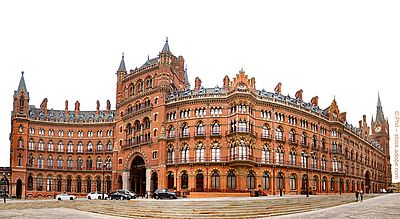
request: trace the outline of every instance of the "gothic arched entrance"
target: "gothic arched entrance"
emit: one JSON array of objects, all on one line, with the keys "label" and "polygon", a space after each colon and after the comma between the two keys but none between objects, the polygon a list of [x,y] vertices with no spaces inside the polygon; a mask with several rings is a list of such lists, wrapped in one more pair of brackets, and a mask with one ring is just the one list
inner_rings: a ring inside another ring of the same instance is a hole
[{"label": "gothic arched entrance", "polygon": [[146,172],[145,163],[142,157],[140,156],[136,156],[133,160],[131,165],[130,174],[130,188],[132,192],[133,190],[136,194],[141,195],[145,194],[146,188]]},{"label": "gothic arched entrance", "polygon": [[308,183],[308,175],[306,174],[305,173],[302,177],[302,181],[301,194],[305,194],[307,193]]},{"label": "gothic arched entrance", "polygon": [[153,172],[151,176],[151,193],[152,193],[156,190],[158,189],[158,176],[156,172]]},{"label": "gothic arched entrance", "polygon": [[202,173],[198,173],[196,176],[196,191],[202,191],[204,187],[203,188],[204,184],[204,175]]},{"label": "gothic arched entrance", "polygon": [[16,197],[17,199],[21,199],[22,195],[22,180],[20,179],[17,180],[16,189]]},{"label": "gothic arched entrance", "polygon": [[168,172],[168,181],[167,179],[168,183],[168,184],[167,188],[169,189],[173,189],[174,185],[174,176],[172,172]]},{"label": "gothic arched entrance", "polygon": [[369,171],[366,171],[365,178],[365,193],[370,193],[371,186],[370,183],[370,175]]}]

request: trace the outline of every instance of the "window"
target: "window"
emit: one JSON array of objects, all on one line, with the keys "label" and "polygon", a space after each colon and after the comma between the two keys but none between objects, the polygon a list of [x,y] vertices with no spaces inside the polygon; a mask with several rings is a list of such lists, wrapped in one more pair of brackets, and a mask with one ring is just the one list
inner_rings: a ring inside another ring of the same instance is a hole
[{"label": "window", "polygon": [[78,153],[82,153],[83,151],[83,146],[82,142],[79,142],[77,147],[77,151]]},{"label": "window", "polygon": [[227,181],[228,185],[227,186],[228,188],[229,189],[235,189],[236,187],[236,177],[235,175],[231,170],[228,174],[227,179],[228,183]]},{"label": "window", "polygon": [[101,142],[98,142],[97,147],[97,152],[102,152],[103,148],[103,146]]},{"label": "window", "polygon": [[167,162],[169,163],[173,163],[174,161],[174,150],[173,145],[169,145],[167,152]]},{"label": "window", "polygon": [[270,157],[270,152],[268,147],[263,147],[262,150],[262,162],[267,163],[269,163]]},{"label": "window", "polygon": [[322,181],[322,190],[325,191],[326,191],[326,188],[327,184],[326,186],[327,182],[327,178],[325,176]]},{"label": "window", "polygon": [[38,149],[39,151],[43,151],[44,149],[44,144],[42,139],[39,140]]},{"label": "window", "polygon": [[283,131],[281,127],[278,127],[276,130],[276,137],[275,135],[276,140],[283,140]]},{"label": "window", "polygon": [[303,145],[307,145],[307,136],[305,132],[303,132],[302,137],[301,144]]},{"label": "window", "polygon": [[67,167],[68,169],[72,169],[73,161],[71,156],[69,156],[67,160]]},{"label": "window", "polygon": [[48,175],[47,180],[46,186],[47,184],[46,188],[46,191],[52,191],[52,178],[53,177],[49,176]]},{"label": "window", "polygon": [[152,158],[153,160],[158,158],[158,151],[153,151],[152,154]]},{"label": "window", "polygon": [[304,152],[302,152],[301,155],[301,164],[303,168],[307,168],[308,166],[308,155]]},{"label": "window", "polygon": [[102,183],[101,182],[101,178],[99,177],[97,178],[96,179],[96,191],[99,193],[101,193],[101,187]]},{"label": "window", "polygon": [[220,148],[218,143],[216,142],[214,142],[211,149],[211,161],[218,162],[220,161]]},{"label": "window", "polygon": [[18,157],[18,166],[21,167],[22,165],[22,154],[19,154]]},{"label": "window", "polygon": [[289,142],[291,143],[295,143],[295,132],[292,128],[292,130],[290,130],[289,135]]},{"label": "window", "polygon": [[262,138],[269,138],[269,129],[267,125],[264,125],[262,129]]},{"label": "window", "polygon": [[283,173],[281,172],[279,172],[277,176],[277,187],[280,191],[281,190],[284,188],[284,180]]},{"label": "window", "polygon": [[255,189],[255,178],[254,173],[250,172],[249,174],[248,172],[247,179],[247,189]]},{"label": "window", "polygon": [[217,122],[214,122],[213,126],[212,124],[212,134],[215,135],[220,135],[221,133],[221,129],[220,124],[217,123]]},{"label": "window", "polygon": [[181,189],[188,189],[188,176],[187,172],[183,172],[181,176]]},{"label": "window", "polygon": [[61,192],[62,190],[62,180],[61,176],[58,176],[57,179],[57,192]]},{"label": "window", "polygon": [[175,130],[173,126],[171,126],[168,131],[168,138],[175,138]]},{"label": "window", "polygon": [[48,144],[48,151],[54,151],[53,141],[52,143],[51,139]]},{"label": "window", "polygon": [[91,191],[91,181],[92,181],[90,177],[87,177],[86,180],[86,193],[90,193]]},{"label": "window", "polygon": [[61,140],[58,145],[58,152],[63,152],[63,144]]},{"label": "window", "polygon": [[59,156],[57,161],[57,165],[58,169],[62,169],[63,167],[63,160],[61,156]]},{"label": "window", "polygon": [[205,128],[203,124],[201,123],[200,122],[197,126],[197,135],[205,135]]},{"label": "window", "polygon": [[[30,150],[34,150],[34,144],[33,139],[30,139],[28,145],[28,149]],[[23,145],[22,140],[23,139],[19,139],[18,144],[19,142],[19,148],[22,148],[22,143]]]},{"label": "window", "polygon": [[291,165],[295,166],[296,164],[296,153],[293,149],[289,154],[290,158],[290,165]]},{"label": "window", "polygon": [[112,151],[113,147],[111,141],[108,141],[107,145],[107,149],[108,151]]},{"label": "window", "polygon": [[284,164],[284,154],[282,148],[278,148],[276,154],[276,163],[279,164]]},{"label": "window", "polygon": [[72,190],[72,180],[71,176],[68,176],[67,179],[67,192],[71,192]]},{"label": "window", "polygon": [[336,158],[333,158],[332,161],[332,171],[334,172],[338,172],[338,163]]},{"label": "window", "polygon": [[203,145],[201,144],[203,143],[199,143],[199,144],[196,149],[196,162],[204,162],[204,150],[205,150]]},{"label": "window", "polygon": [[293,173],[290,177],[290,190],[296,190],[296,177]]},{"label": "window", "polygon": [[268,173],[269,172],[264,172],[262,180],[262,189],[264,189],[265,190],[270,188],[270,177]]},{"label": "window", "polygon": [[34,165],[34,159],[32,154],[31,153],[28,157],[28,167],[33,167]]},{"label": "window", "polygon": [[181,152],[181,156],[182,162],[188,162],[189,160],[189,149],[187,145],[186,145],[184,146],[183,147]]},{"label": "window", "polygon": [[326,170],[326,158],[324,155],[321,160],[321,168],[322,170]]},{"label": "window", "polygon": [[67,152],[72,153],[73,151],[73,146],[72,142],[69,142],[67,148]]},{"label": "window", "polygon": [[88,152],[92,152],[93,150],[93,146],[92,142],[89,142],[87,146],[87,150]]},{"label": "window", "polygon": [[331,178],[331,191],[334,191],[335,189],[335,179],[333,178]]},{"label": "window", "polygon": [[81,193],[82,191],[82,180],[80,176],[78,176],[76,182],[76,191],[77,193]]},{"label": "window", "polygon": [[43,155],[39,155],[38,160],[38,168],[41,169],[42,169],[44,164],[44,160],[42,156]]},{"label": "window", "polygon": [[102,161],[101,157],[97,157],[96,164],[96,168],[97,170],[101,170],[102,168]]},{"label": "window", "polygon": [[187,124],[185,123],[182,128],[182,137],[188,137],[189,135],[189,128]]},{"label": "window", "polygon": [[212,189],[219,189],[220,187],[220,177],[217,171],[214,171],[212,174]]},{"label": "window", "polygon": [[245,120],[244,121],[240,120],[239,119],[238,126],[238,132],[247,132],[247,124]]},{"label": "window", "polygon": [[317,158],[315,154],[313,155],[312,156],[312,167],[313,169],[317,169]]},{"label": "window", "polygon": [[47,164],[48,168],[51,168],[49,169],[53,168],[53,159],[51,155],[50,154],[47,160]]},{"label": "window", "polygon": [[29,174],[27,181],[27,190],[33,190],[33,177],[30,175]]},{"label": "window", "polygon": [[92,162],[92,158],[89,156],[86,161],[86,166],[87,170],[91,170],[93,166]]},{"label": "window", "polygon": [[83,162],[82,157],[79,156],[77,160],[77,169],[80,170],[83,168]]}]

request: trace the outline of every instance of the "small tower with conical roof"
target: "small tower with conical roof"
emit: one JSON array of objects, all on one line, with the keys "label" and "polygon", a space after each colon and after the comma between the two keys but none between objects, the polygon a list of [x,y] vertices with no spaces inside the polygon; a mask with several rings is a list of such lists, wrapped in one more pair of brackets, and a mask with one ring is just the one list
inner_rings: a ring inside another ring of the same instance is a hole
[{"label": "small tower with conical roof", "polygon": [[14,97],[13,106],[13,112],[14,116],[22,115],[26,115],[28,114],[29,104],[29,93],[27,90],[25,81],[24,77],[24,73],[22,70],[21,75],[21,76],[18,88],[15,92],[14,90],[14,94],[13,99]]},{"label": "small tower with conical roof", "polygon": [[127,73],[127,72],[124,59],[124,53],[122,53],[122,58],[118,69],[116,73],[117,75],[117,81],[116,98],[116,102],[118,103],[122,100],[123,96],[123,89],[122,80],[126,77]]}]

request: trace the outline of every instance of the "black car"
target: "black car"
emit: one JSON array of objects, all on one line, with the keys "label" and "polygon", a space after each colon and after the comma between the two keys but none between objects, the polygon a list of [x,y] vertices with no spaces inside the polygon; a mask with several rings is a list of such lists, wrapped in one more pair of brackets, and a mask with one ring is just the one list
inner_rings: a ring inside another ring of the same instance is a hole
[{"label": "black car", "polygon": [[109,196],[110,199],[113,200],[129,200],[131,199],[130,195],[124,194],[125,193],[121,193],[117,191],[112,193]]},{"label": "black car", "polygon": [[126,189],[118,189],[116,192],[124,194],[130,197],[130,199],[136,199],[136,197],[137,197],[135,193],[130,191]]},{"label": "black car", "polygon": [[177,194],[175,192],[171,192],[167,189],[157,189],[154,193],[154,197],[155,199],[166,198],[173,199],[177,199]]}]

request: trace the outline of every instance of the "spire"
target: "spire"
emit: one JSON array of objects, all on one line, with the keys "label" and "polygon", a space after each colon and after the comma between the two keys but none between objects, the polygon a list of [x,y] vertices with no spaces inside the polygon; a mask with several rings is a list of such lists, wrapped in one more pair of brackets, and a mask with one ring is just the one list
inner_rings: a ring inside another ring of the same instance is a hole
[{"label": "spire", "polygon": [[166,37],[166,41],[162,50],[162,53],[166,53],[171,51],[170,50],[168,42],[168,37]]},{"label": "spire", "polygon": [[187,65],[185,66],[184,75],[184,83],[186,88],[190,88],[190,85],[187,73]]},{"label": "spire", "polygon": [[118,71],[126,71],[126,69],[124,59],[124,53],[122,53],[122,57]]},{"label": "spire", "polygon": [[384,118],[382,107],[379,93],[378,91],[378,100],[377,105],[376,118],[376,122],[380,122],[380,124],[383,124]]},{"label": "spire", "polygon": [[14,94],[14,96],[17,96],[22,91],[26,92],[29,98],[29,94],[27,90],[26,85],[24,78],[24,71],[22,71],[21,74],[21,76],[19,84],[18,89]]}]

